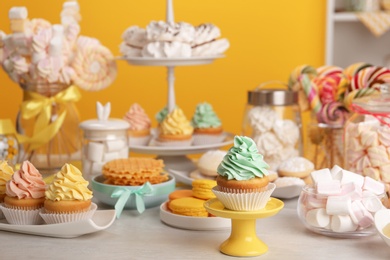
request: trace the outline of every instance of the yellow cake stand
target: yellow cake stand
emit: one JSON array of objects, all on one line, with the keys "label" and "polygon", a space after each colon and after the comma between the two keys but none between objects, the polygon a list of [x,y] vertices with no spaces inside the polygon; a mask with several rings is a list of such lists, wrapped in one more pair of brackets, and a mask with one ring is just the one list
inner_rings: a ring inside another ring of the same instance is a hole
[{"label": "yellow cake stand", "polygon": [[223,254],[234,256],[256,256],[264,254],[268,251],[268,246],[262,241],[258,237],[256,233],[256,219],[270,217],[275,215],[284,207],[284,203],[280,200],[273,198],[270,199],[264,209],[257,211],[235,211],[226,209],[220,201],[217,198],[206,201],[204,205],[208,212],[216,216],[224,218],[230,218],[232,224],[230,237],[220,245],[220,250]]}]

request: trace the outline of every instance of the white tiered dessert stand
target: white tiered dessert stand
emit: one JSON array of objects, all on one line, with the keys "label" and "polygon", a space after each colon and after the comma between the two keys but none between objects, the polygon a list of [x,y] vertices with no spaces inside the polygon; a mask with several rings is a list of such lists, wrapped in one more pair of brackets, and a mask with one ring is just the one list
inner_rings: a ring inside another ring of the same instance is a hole
[{"label": "white tiered dessert stand", "polygon": [[[226,140],[220,143],[194,146],[180,147],[162,147],[150,145],[148,146],[138,146],[130,145],[130,151],[133,152],[143,154],[157,154],[159,159],[163,159],[165,165],[165,169],[176,177],[177,181],[183,181],[188,183],[188,179],[186,175],[196,169],[196,166],[191,159],[185,155],[203,153],[207,151],[220,148],[232,144],[234,135],[230,133],[226,133]],[[222,55],[214,55],[216,56],[181,58],[158,58],[138,57],[124,58],[130,65],[143,66],[163,66],[167,67],[168,97],[167,107],[169,112],[172,112],[176,105],[174,85],[174,68],[177,66],[189,66],[210,64],[216,59],[225,57]],[[166,17],[167,23],[174,23],[173,5],[171,0],[167,0]]]}]

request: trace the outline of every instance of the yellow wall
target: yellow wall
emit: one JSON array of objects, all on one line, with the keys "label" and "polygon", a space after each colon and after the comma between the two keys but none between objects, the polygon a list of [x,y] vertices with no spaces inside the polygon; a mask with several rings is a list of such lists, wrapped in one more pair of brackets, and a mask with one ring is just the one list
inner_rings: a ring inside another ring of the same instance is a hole
[{"label": "yellow wall", "polygon": [[[187,67],[176,67],[175,72],[176,80],[175,84],[177,104],[183,109],[188,118],[191,117],[197,103],[204,101],[211,103],[224,124],[225,129],[231,132],[239,133],[248,90],[255,88],[260,83],[271,80],[281,80],[286,81],[291,70],[300,64],[310,64],[316,67],[324,64],[325,0],[280,0],[276,1],[256,0],[235,1],[231,0],[174,0],[175,21],[187,21],[195,25],[204,22],[211,22],[220,27],[223,36],[230,40],[231,46],[224,59],[220,59],[210,65]],[[155,125],[154,114],[166,105],[167,99],[166,67],[145,67],[131,66],[123,61],[118,61],[118,77],[110,87],[100,92],[83,92],[82,100],[77,104],[83,120],[95,118],[95,102],[100,101],[104,103],[110,101],[112,105],[111,117],[122,117],[132,103],[137,102],[143,106]],[[82,15],[81,34],[97,38],[113,52],[115,56],[119,56],[119,46],[122,32],[131,25],[138,25],[144,27],[152,20],[165,20],[165,0],[119,0],[105,1],[79,0]],[[0,0],[0,29],[9,34],[8,10],[13,6],[27,6],[30,18],[44,18],[53,23],[59,23],[63,0]],[[0,70],[0,118],[8,118],[15,119],[22,97],[20,88],[8,78],[4,71]]]}]

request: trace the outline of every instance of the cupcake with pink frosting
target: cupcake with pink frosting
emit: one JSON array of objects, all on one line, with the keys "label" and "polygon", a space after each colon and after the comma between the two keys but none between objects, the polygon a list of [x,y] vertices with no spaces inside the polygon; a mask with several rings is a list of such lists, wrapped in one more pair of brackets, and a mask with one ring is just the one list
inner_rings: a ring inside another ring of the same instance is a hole
[{"label": "cupcake with pink frosting", "polygon": [[39,224],[43,222],[39,214],[45,199],[45,195],[46,185],[39,171],[28,161],[24,161],[21,166],[21,168],[14,173],[11,180],[7,181],[6,186],[6,195],[4,199],[4,202],[0,207],[8,222],[8,223],[20,225]]},{"label": "cupcake with pink frosting", "polygon": [[134,103],[130,108],[128,112],[125,114],[124,119],[126,121],[131,125],[128,131],[129,141],[129,145],[146,145],[149,143],[151,136],[150,130],[151,128],[151,121],[150,119],[142,107],[138,103]]}]

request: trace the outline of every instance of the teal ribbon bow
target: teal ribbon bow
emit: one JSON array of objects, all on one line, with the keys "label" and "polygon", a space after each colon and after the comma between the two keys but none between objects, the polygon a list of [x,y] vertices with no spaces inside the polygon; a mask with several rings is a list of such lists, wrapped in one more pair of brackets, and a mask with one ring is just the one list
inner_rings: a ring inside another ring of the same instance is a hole
[{"label": "teal ribbon bow", "polygon": [[138,189],[134,190],[130,190],[125,188],[118,188],[113,191],[111,195],[111,198],[119,198],[116,203],[115,206],[116,214],[117,218],[119,218],[125,206],[131,195],[135,195],[135,202],[137,210],[139,213],[143,213],[145,209],[145,204],[143,198],[144,195],[152,195],[154,190],[153,189],[152,185],[148,182],[145,183],[145,184]]}]

